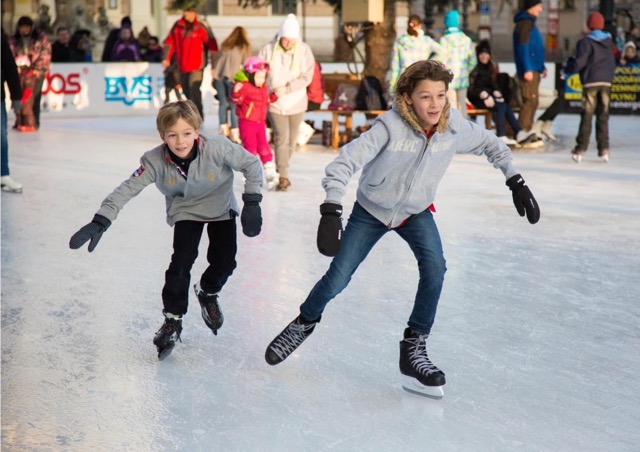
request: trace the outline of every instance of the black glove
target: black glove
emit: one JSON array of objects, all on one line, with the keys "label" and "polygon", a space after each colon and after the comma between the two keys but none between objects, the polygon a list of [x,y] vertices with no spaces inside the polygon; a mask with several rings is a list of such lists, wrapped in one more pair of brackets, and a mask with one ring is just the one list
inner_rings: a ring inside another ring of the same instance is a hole
[{"label": "black glove", "polygon": [[261,209],[259,203],[262,201],[262,194],[248,194],[246,193],[241,196],[244,204],[241,214],[241,221],[243,232],[247,237],[256,237],[261,231],[262,222]]},{"label": "black glove", "polygon": [[317,246],[320,253],[326,256],[332,257],[337,255],[340,251],[343,231],[341,217],[343,210],[342,205],[331,203],[323,203],[320,207],[320,212],[322,216],[319,224],[317,236]]},{"label": "black glove", "polygon": [[84,226],[71,237],[69,244],[71,249],[77,249],[84,245],[89,240],[91,240],[88,249],[89,253],[93,251],[101,238],[103,233],[108,229],[111,224],[110,220],[103,216],[96,214],[93,218],[92,222]]},{"label": "black glove", "polygon": [[538,222],[540,218],[540,210],[537,202],[529,189],[525,184],[524,180],[520,174],[516,174],[507,180],[506,184],[512,192],[513,202],[520,216],[523,217],[526,213],[529,223],[534,224]]}]

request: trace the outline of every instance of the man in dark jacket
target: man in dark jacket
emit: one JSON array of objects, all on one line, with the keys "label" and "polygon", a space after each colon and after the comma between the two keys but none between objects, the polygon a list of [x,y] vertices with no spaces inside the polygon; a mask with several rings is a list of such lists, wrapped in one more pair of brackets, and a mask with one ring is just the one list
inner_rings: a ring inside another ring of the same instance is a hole
[{"label": "man in dark jacket", "polygon": [[581,119],[575,147],[572,151],[572,157],[575,162],[579,163],[588,147],[592,126],[592,117],[596,114],[596,138],[598,150],[598,155],[604,163],[609,162],[609,134],[608,125],[611,88],[615,70],[615,60],[611,35],[603,30],[605,22],[601,13],[593,12],[588,16],[587,26],[591,31],[578,41],[575,55],[569,59],[566,69],[568,73],[579,73],[583,91],[583,109],[581,113]]},{"label": "man in dark jacket", "polygon": [[535,23],[543,8],[540,0],[524,0],[522,9],[514,16],[515,27],[513,33],[514,58],[518,77],[520,82],[523,102],[519,116],[519,122],[524,131],[528,131],[532,129],[535,113],[538,107],[540,79],[546,77],[547,73],[545,66],[545,51],[542,36]]},{"label": "man in dark jacket", "polygon": [[8,191],[17,193],[22,192],[22,185],[9,176],[8,153],[7,116],[5,101],[5,82],[7,83],[12,101],[12,108],[17,115],[21,108],[22,89],[17,69],[17,67],[6,35],[2,29],[1,36],[1,83],[0,87],[1,95],[1,107],[0,111],[1,115],[1,187],[3,191]]}]

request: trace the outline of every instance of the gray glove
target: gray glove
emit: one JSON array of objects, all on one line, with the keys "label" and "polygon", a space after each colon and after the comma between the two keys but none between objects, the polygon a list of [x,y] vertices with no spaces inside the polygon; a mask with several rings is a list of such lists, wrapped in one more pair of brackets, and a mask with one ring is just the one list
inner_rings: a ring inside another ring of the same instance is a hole
[{"label": "gray glove", "polygon": [[11,107],[15,114],[18,114],[20,111],[22,107],[22,103],[21,99],[15,99],[17,100],[12,100]]}]

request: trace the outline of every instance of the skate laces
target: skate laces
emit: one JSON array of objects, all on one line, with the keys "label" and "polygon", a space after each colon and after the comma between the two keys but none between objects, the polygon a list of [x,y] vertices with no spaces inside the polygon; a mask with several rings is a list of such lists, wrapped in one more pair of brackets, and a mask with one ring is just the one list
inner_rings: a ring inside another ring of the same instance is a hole
[{"label": "skate laces", "polygon": [[166,334],[172,336],[176,333],[176,340],[181,342],[181,333],[182,329],[180,320],[174,319],[170,319],[166,318],[164,323],[159,330],[162,334]]},{"label": "skate laces", "polygon": [[314,329],[315,323],[307,325],[299,323],[297,319],[287,327],[276,340],[272,346],[271,349],[279,358],[283,360],[287,357],[311,334],[306,332]]},{"label": "skate laces", "polygon": [[434,365],[429,359],[426,348],[426,340],[428,333],[417,337],[406,338],[405,341],[411,344],[410,352],[409,353],[412,366],[420,373],[427,376],[434,373],[441,373],[441,370]]}]

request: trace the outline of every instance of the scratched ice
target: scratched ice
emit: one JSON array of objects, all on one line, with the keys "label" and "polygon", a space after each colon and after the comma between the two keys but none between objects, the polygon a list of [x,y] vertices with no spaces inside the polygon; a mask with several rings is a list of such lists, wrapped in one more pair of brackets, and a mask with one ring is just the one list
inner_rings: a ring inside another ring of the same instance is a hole
[{"label": "scratched ice", "polygon": [[[119,451],[401,451],[405,450],[472,451],[637,451],[640,443],[640,306],[636,289],[640,266],[640,136],[637,117],[614,116],[611,120],[611,164],[598,163],[594,143],[580,165],[568,158],[579,116],[562,115],[553,127],[562,142],[541,153],[515,152],[516,163],[541,205],[543,219],[533,227],[517,215],[501,174],[478,156],[457,156],[437,193],[437,217],[449,268],[430,347],[430,356],[448,374],[444,398],[438,402],[403,392],[398,379],[398,344],[410,310],[417,283],[417,269],[408,247],[393,233],[383,239],[356,273],[349,287],[330,304],[314,335],[282,365],[269,367],[262,358],[267,344],[296,314],[298,306],[330,262],[314,248],[319,205],[324,200],[320,180],[333,153],[315,143],[292,157],[290,192],[264,194],[264,231],[256,238],[239,237],[238,267],[220,296],[226,323],[215,338],[201,320],[193,294],[182,339],[168,360],[158,363],[152,337],[162,322],[160,293],[171,250],[172,231],[164,222],[164,201],[155,187],[149,187],[128,205],[92,254],[67,248],[70,235],[91,219],[105,195],[137,168],[140,154],[158,143],[153,117],[46,120],[38,134],[9,133],[12,175],[26,186],[22,195],[2,193],[2,450]],[[192,274],[204,271],[204,243]],[[353,183],[344,202],[348,215],[355,196]],[[205,122],[205,132],[218,130],[214,115]]]}]

